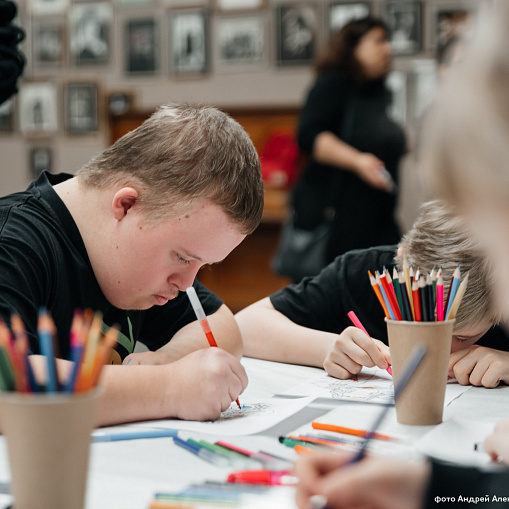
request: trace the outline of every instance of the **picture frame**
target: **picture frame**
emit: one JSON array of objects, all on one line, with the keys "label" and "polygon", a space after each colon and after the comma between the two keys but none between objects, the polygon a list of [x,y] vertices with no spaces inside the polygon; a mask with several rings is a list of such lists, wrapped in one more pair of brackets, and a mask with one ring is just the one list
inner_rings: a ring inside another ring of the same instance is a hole
[{"label": "picture frame", "polygon": [[69,31],[71,56],[74,63],[78,65],[87,65],[106,64],[110,58],[110,36],[113,17],[112,4],[105,2],[98,2],[94,3],[86,3],[74,4],[70,13]]},{"label": "picture frame", "polygon": [[390,41],[392,49],[394,55],[409,55],[418,53],[421,49],[422,45],[422,5],[420,1],[387,1],[384,7],[384,11],[382,16],[389,26],[390,32]]},{"label": "picture frame", "polygon": [[110,92],[107,99],[108,104],[108,108],[110,115],[117,116],[122,115],[128,112],[133,108],[134,102],[134,97],[132,93],[128,92],[120,92]]},{"label": "picture frame", "polygon": [[116,0],[117,5],[121,7],[144,7],[152,5],[155,3],[155,0]]},{"label": "picture frame", "polygon": [[70,0],[29,0],[29,6],[31,14],[36,15],[47,15],[64,14],[67,10],[70,4]]},{"label": "picture frame", "polygon": [[474,17],[474,10],[467,5],[463,4],[456,6],[437,6],[434,15],[434,21],[433,46],[438,50],[447,44],[450,39],[454,37],[461,37],[471,30]]},{"label": "picture frame", "polygon": [[29,156],[29,164],[30,172],[32,179],[37,179],[42,171],[47,171],[51,173],[52,169],[52,149],[47,146],[35,146],[30,149]]},{"label": "picture frame", "polygon": [[67,84],[64,91],[65,109],[65,128],[67,132],[74,134],[87,134],[98,130],[98,87],[95,83],[85,82],[75,82]]},{"label": "picture frame", "polygon": [[188,9],[174,10],[170,11],[169,22],[170,56],[169,67],[170,73],[176,76],[196,76],[203,75],[209,72],[210,66],[210,18],[208,9],[197,8],[195,9]]},{"label": "picture frame", "polygon": [[318,12],[316,4],[309,2],[299,2],[301,3],[280,5],[276,7],[276,64],[280,67],[297,66],[310,65],[314,59],[317,46],[318,24]]},{"label": "picture frame", "polygon": [[9,133],[13,131],[13,124],[14,100],[11,98],[0,104],[0,133]]},{"label": "picture frame", "polygon": [[48,65],[56,68],[64,65],[67,55],[66,32],[64,24],[51,19],[48,21],[34,20],[32,27],[32,55],[34,66],[46,69]]},{"label": "picture frame", "polygon": [[57,87],[53,82],[26,82],[19,88],[18,99],[19,127],[21,133],[27,136],[49,136],[55,134],[58,129]]},{"label": "picture frame", "polygon": [[262,15],[252,15],[250,16],[218,17],[215,21],[215,41],[214,51],[215,57],[214,61],[218,70],[227,70],[232,71],[245,69],[262,66],[266,61],[267,52],[266,45],[267,19]]},{"label": "picture frame", "polygon": [[352,2],[353,1],[341,2],[336,1],[329,4],[327,24],[330,35],[331,34],[339,30],[347,23],[352,20],[362,18],[371,14],[372,12],[372,6],[371,2],[364,1]]},{"label": "picture frame", "polygon": [[217,11],[224,12],[230,12],[249,11],[260,10],[266,6],[268,0],[214,0],[214,6]]},{"label": "picture frame", "polygon": [[159,70],[159,40],[158,25],[154,17],[131,19],[126,21],[124,28],[125,42],[124,46],[125,50],[125,72],[129,74],[153,74]]}]

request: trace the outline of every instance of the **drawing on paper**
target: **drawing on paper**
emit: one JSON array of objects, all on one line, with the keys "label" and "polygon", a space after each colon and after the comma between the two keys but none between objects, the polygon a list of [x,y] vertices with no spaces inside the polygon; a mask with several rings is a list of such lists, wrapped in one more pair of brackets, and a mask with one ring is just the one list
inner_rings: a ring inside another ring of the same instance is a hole
[{"label": "drawing on paper", "polygon": [[234,401],[226,411],[222,412],[220,417],[213,421],[205,421],[212,423],[212,422],[216,423],[235,420],[236,419],[251,416],[269,415],[274,413],[274,405],[267,402],[251,403],[248,405],[241,405],[240,409]]},{"label": "drawing on paper", "polygon": [[342,399],[355,400],[367,402],[392,402],[394,393],[392,380],[383,377],[383,371],[374,369],[369,372],[362,372],[357,376],[356,380],[340,380],[327,376],[310,382],[322,391],[328,393],[327,397],[334,399]]}]

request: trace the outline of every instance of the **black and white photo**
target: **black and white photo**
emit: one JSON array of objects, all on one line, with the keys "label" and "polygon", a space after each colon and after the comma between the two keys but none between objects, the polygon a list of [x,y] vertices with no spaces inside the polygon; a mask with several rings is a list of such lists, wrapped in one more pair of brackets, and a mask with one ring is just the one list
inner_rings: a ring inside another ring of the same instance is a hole
[{"label": "black and white photo", "polygon": [[126,23],[125,30],[125,68],[127,73],[154,73],[158,68],[158,42],[156,20],[153,18],[130,20]]},{"label": "black and white photo", "polygon": [[266,4],[266,0],[214,0],[215,8],[219,11],[239,11],[254,10],[262,8]]},{"label": "black and white photo", "polygon": [[276,8],[276,25],[277,47],[276,61],[279,66],[286,66],[305,65],[310,63],[314,60],[317,44],[318,22],[318,16],[316,4],[308,3],[300,3],[296,4],[281,5]]},{"label": "black and white photo", "polygon": [[57,90],[55,84],[50,82],[32,82],[25,83],[20,87],[18,95],[19,123],[19,127],[22,134],[29,135],[50,135],[56,133],[58,126],[57,99]]},{"label": "black and white photo", "polygon": [[419,52],[422,44],[421,39],[421,3],[416,1],[393,1],[385,3],[385,11],[383,16],[390,29],[390,42],[394,55],[414,54]]},{"label": "black and white photo", "polygon": [[50,147],[42,146],[33,147],[30,151],[30,157],[29,166],[31,174],[31,179],[37,179],[42,171],[46,171],[51,172],[52,160],[52,152]]},{"label": "black and white photo", "polygon": [[444,7],[437,9],[435,19],[435,44],[438,49],[446,45],[451,38],[461,37],[467,34],[472,29],[473,15],[472,11],[464,7],[452,8],[447,8]]},{"label": "black and white photo", "polygon": [[34,65],[39,67],[54,66],[60,66],[64,64],[65,58],[65,52],[66,46],[64,36],[64,25],[57,22],[34,22],[32,32],[32,55]]},{"label": "black and white photo", "polygon": [[89,133],[97,130],[98,126],[98,89],[96,84],[92,83],[69,83],[65,90],[65,103],[66,107],[65,114],[65,126],[67,131],[71,133]]},{"label": "black and white photo", "polygon": [[102,64],[109,62],[110,52],[110,34],[112,22],[112,8],[111,4],[105,2],[97,3],[75,4],[71,10],[70,27],[70,47],[74,63],[79,64]]},{"label": "black and white photo", "polygon": [[171,73],[176,75],[203,74],[207,73],[209,69],[209,20],[208,11],[204,9],[191,9],[187,10],[175,10],[171,12],[169,24],[170,52],[170,69]]},{"label": "black and white photo", "polygon": [[31,13],[35,15],[48,15],[63,14],[71,3],[70,0],[29,0],[29,4]]},{"label": "black and white photo", "polygon": [[242,16],[237,17],[217,18],[215,27],[216,57],[215,62],[218,68],[240,69],[246,66],[258,66],[264,63],[266,54],[265,43],[266,19],[262,16]]},{"label": "black and white photo", "polygon": [[332,33],[341,29],[344,25],[350,21],[368,16],[371,12],[371,2],[361,2],[334,2],[329,5],[329,14],[328,18],[329,26],[329,32]]}]

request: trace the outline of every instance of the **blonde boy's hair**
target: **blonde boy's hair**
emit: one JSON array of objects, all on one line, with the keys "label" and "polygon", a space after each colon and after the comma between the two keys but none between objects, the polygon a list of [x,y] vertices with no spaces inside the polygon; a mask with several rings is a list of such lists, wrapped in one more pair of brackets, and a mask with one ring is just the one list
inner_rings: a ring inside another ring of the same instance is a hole
[{"label": "blonde boy's hair", "polygon": [[244,234],[252,233],[260,223],[264,201],[264,192],[259,160],[255,147],[244,129],[228,115],[212,107],[183,104],[170,104],[160,107],[139,127],[125,135],[79,170],[77,175],[82,185],[103,189],[112,186],[132,186],[140,192],[139,200],[148,222],[156,222],[183,211],[198,199],[205,198],[220,206]]},{"label": "blonde boy's hair", "polygon": [[[412,228],[402,239],[398,246],[402,247],[408,263],[425,273],[442,268],[444,280],[444,294],[447,295],[454,270],[460,264],[463,278],[468,271],[469,277],[467,288],[456,316],[455,330],[464,330],[475,329],[479,324],[488,322],[494,325],[500,321],[500,317],[496,311],[493,294],[494,278],[490,262],[484,255],[479,242],[469,234],[462,218],[452,212],[451,208],[439,200],[432,200],[422,205],[420,213]],[[395,261],[399,268],[403,268],[403,253],[396,256]]]}]

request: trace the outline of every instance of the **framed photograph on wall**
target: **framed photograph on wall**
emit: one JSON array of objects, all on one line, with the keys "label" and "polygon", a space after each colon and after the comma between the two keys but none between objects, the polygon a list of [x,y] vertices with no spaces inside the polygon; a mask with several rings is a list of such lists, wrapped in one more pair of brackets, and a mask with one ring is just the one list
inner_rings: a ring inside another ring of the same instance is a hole
[{"label": "framed photograph on wall", "polygon": [[56,84],[49,82],[31,82],[29,83],[24,83],[20,88],[18,96],[19,127],[22,134],[29,135],[51,135],[57,132],[58,126],[57,91]]},{"label": "framed photograph on wall", "polygon": [[266,35],[266,18],[263,16],[239,16],[235,17],[216,18],[215,23],[215,61],[218,69],[241,70],[247,67],[256,67],[262,65],[266,60],[266,49],[265,45]]},{"label": "framed photograph on wall", "polygon": [[214,0],[214,5],[216,10],[226,12],[238,11],[255,10],[263,8],[266,4],[266,0]]},{"label": "framed photograph on wall", "polygon": [[316,4],[302,2],[294,4],[280,5],[276,7],[276,62],[278,66],[290,66],[309,65],[314,60],[317,45],[318,23],[318,14]]},{"label": "framed photograph on wall", "polygon": [[70,4],[70,0],[30,0],[29,5],[31,13],[36,15],[43,14],[47,15],[50,14],[60,14],[65,13],[67,9]]},{"label": "framed photograph on wall", "polygon": [[170,58],[169,67],[172,74],[181,76],[206,74],[209,70],[210,63],[209,22],[209,12],[205,9],[184,9],[170,11],[169,27],[170,49]]},{"label": "framed photograph on wall", "polygon": [[92,132],[98,130],[98,88],[96,84],[92,83],[69,83],[65,88],[64,98],[65,102],[65,127],[68,132],[79,134]]},{"label": "framed photograph on wall", "polygon": [[104,2],[98,3],[86,3],[73,5],[70,15],[70,46],[73,62],[79,65],[98,64],[103,64],[109,62],[110,52],[110,35],[113,15],[111,4]]},{"label": "framed photograph on wall", "polygon": [[422,7],[421,2],[415,1],[388,1],[385,5],[385,10],[382,16],[387,23],[390,29],[390,42],[394,55],[401,55],[414,54],[420,51],[422,44],[422,30],[421,26],[422,20]]},{"label": "framed photograph on wall", "polygon": [[37,179],[42,171],[46,171],[51,172],[52,162],[52,151],[50,147],[44,146],[39,146],[31,148],[29,158],[29,166],[32,179]]},{"label": "framed photograph on wall", "polygon": [[152,18],[136,19],[128,20],[125,26],[125,69],[127,73],[155,73],[158,69],[158,59],[159,41],[156,20]]},{"label": "framed photograph on wall", "polygon": [[371,12],[372,7],[370,2],[358,1],[360,2],[333,2],[329,5],[328,14],[328,24],[329,34],[337,31],[350,21],[368,16]]},{"label": "framed photograph on wall", "polygon": [[34,20],[32,26],[32,55],[34,66],[41,67],[51,66],[58,67],[64,65],[66,53],[65,30],[63,23],[48,21],[43,22],[38,20]]},{"label": "framed photograph on wall", "polygon": [[438,7],[435,12],[434,27],[434,45],[438,49],[446,45],[448,41],[454,37],[462,37],[472,29],[472,26],[474,14],[472,10],[465,7],[458,6],[457,8],[451,7]]}]

